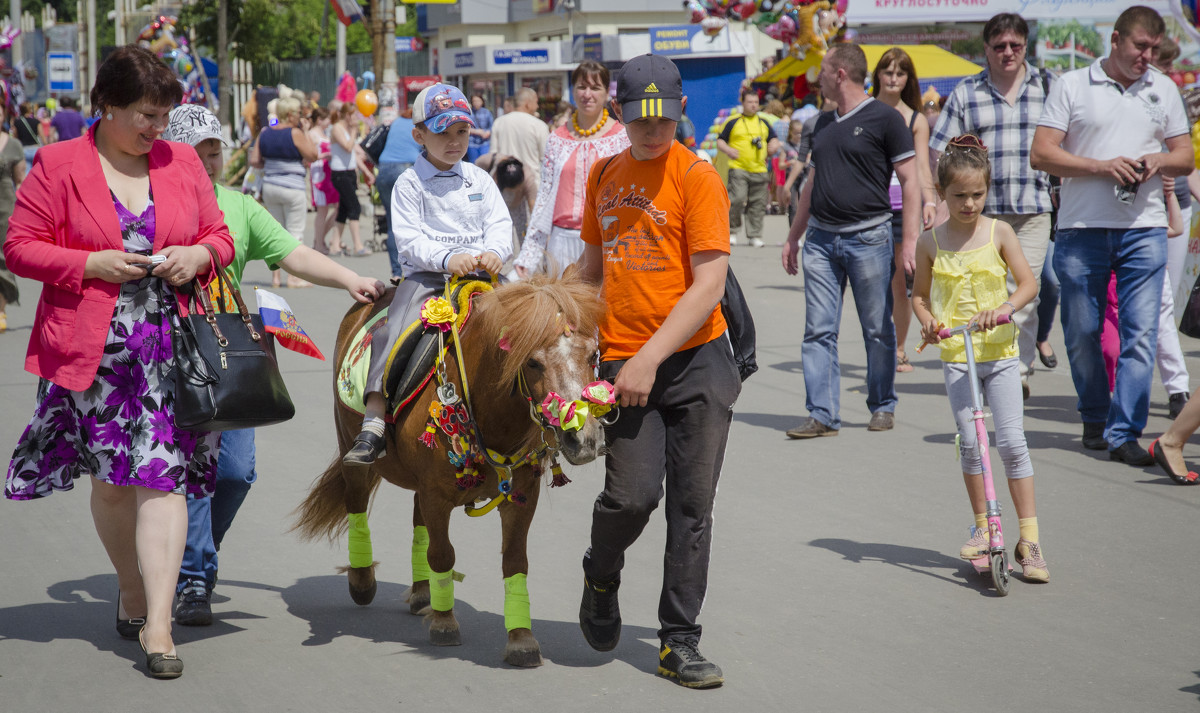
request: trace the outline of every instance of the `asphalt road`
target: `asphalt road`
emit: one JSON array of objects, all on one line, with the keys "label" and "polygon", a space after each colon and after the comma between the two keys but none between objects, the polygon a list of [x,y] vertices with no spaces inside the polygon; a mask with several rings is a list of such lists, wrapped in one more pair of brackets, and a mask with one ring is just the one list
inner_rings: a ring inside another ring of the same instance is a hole
[{"label": "asphalt road", "polygon": [[[86,485],[36,502],[0,502],[0,710],[4,713],[184,709],[209,711],[450,710],[529,711],[957,711],[961,710],[1196,711],[1200,702],[1200,622],[1193,608],[1200,581],[1190,534],[1200,513],[1200,489],[1177,486],[1154,468],[1133,468],[1079,447],[1080,428],[1059,328],[1053,336],[1061,361],[1057,370],[1036,373],[1024,423],[1035,464],[1041,538],[1053,578],[1043,586],[1016,581],[1003,599],[956,554],[972,521],[952,445],[954,430],[935,353],[915,357],[916,371],[896,378],[900,398],[895,431],[868,434],[861,332],[849,303],[843,314],[843,428],[839,437],[792,443],[783,433],[805,415],[800,355],[804,285],[778,266],[784,219],[769,217],[767,249],[736,248],[732,261],[757,317],[760,372],[746,383],[736,409],[719,499],[702,650],[726,672],[723,689],[688,691],[654,676],[663,525],[659,515],[630,552],[620,595],[625,625],[620,646],[609,654],[591,651],[579,633],[580,562],[602,473],[599,464],[567,470],[574,484],[544,493],[531,534],[529,589],[545,666],[523,671],[504,665],[499,519],[456,516],[451,527],[464,580],[455,589],[464,645],[436,649],[401,599],[408,584],[411,496],[385,483],[375,500],[371,522],[381,585],[372,606],[353,605],[337,567],[346,563],[345,541],[305,543],[289,532],[294,507],[333,454],[331,364],[282,351],[281,362],[298,410],[294,421],[258,431],[258,481],[224,543],[213,627],[174,629],[186,675],[171,684],[146,678],[139,648],[113,632],[116,578],[90,523]],[[10,309],[9,330],[0,339],[0,445],[13,446],[32,413],[35,380],[21,368],[39,286],[24,282],[24,304]],[[280,290],[327,354],[349,297],[332,289]],[[1166,395],[1156,383],[1146,440],[1166,429]],[[386,256],[341,259],[365,274],[387,275]],[[1009,544],[1016,541],[1016,518],[1000,485]],[[270,285],[261,262],[247,269],[247,287]],[[1185,339],[1189,365],[1200,376],[1197,342]]]}]

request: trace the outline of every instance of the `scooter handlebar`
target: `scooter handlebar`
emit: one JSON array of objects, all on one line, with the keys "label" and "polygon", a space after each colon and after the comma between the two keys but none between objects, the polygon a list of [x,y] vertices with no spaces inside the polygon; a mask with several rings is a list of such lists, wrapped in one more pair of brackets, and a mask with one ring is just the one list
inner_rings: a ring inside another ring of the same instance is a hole
[{"label": "scooter handlebar", "polygon": [[[980,331],[978,323],[970,323],[951,329],[947,328],[939,330],[939,339],[946,339],[956,334],[962,334],[971,331]],[[1000,315],[997,319],[997,326],[1010,323],[1012,319],[1010,315]]]},{"label": "scooter handlebar", "polygon": [[[970,323],[953,329],[945,328],[939,330],[938,335],[939,339],[946,339],[956,334],[961,334],[970,331],[976,331],[980,328],[974,323]],[[997,320],[997,326],[1010,323],[1012,319],[1010,315],[1000,315]],[[923,352],[924,348],[930,343],[926,341],[922,341],[922,343],[918,346],[916,351],[919,353]]]}]

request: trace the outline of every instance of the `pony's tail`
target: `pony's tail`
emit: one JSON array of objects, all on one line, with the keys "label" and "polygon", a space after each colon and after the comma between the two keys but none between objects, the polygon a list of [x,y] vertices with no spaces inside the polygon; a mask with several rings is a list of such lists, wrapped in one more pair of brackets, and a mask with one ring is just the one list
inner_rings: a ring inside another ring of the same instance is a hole
[{"label": "pony's tail", "polygon": [[[348,530],[346,498],[347,484],[342,472],[342,462],[340,452],[323,473],[315,480],[306,497],[294,512],[297,520],[291,529],[298,532],[303,540],[309,541],[322,537],[333,540]],[[375,469],[371,469],[367,489],[368,497],[372,496],[381,481],[381,477],[376,473]]]}]

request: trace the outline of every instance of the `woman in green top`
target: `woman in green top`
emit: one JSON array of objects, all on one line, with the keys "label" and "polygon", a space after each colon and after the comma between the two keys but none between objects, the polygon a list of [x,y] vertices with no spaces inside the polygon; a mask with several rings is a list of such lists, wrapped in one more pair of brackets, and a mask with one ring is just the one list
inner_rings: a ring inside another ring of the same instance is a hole
[{"label": "woman in green top", "polygon": [[[197,151],[214,185],[218,205],[225,215],[225,221],[234,239],[235,256],[227,271],[234,285],[239,285],[245,265],[249,260],[262,259],[273,268],[280,267],[289,273],[323,286],[344,288],[357,302],[368,303],[383,295],[385,287],[379,280],[361,276],[301,243],[251,197],[216,184],[223,170],[221,122],[209,111],[200,105],[183,105],[172,110],[164,139],[192,145]],[[177,587],[178,599],[174,618],[180,625],[201,626],[212,623],[210,600],[217,573],[217,549],[256,477],[254,430],[225,431],[221,437],[216,490],[212,498],[188,498],[189,521],[187,541]]]}]

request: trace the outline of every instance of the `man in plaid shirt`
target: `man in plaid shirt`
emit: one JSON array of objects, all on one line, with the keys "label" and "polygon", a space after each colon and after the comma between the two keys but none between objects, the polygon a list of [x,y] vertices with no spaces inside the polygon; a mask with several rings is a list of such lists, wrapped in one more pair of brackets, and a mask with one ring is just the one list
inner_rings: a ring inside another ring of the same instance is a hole
[{"label": "man in plaid shirt", "polygon": [[[977,135],[988,148],[992,169],[992,181],[985,208],[985,214],[1010,224],[1018,236],[1023,251],[1035,276],[1040,280],[1050,238],[1052,209],[1048,174],[1031,168],[1029,159],[1033,138],[1052,79],[1025,59],[1029,25],[1020,16],[1012,13],[1001,13],[991,18],[983,28],[987,69],[959,83],[949,97],[930,140],[930,151],[943,152],[951,138],[967,132]],[[1023,395],[1029,397],[1028,379],[1036,353],[1037,297],[1014,316],[1018,327]],[[1008,291],[1015,291],[1016,285],[1010,273]]]}]

